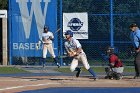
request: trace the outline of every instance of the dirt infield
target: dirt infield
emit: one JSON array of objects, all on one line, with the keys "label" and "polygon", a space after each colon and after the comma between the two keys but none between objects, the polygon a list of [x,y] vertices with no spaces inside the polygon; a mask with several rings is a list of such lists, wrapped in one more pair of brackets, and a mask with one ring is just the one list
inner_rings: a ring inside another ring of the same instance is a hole
[{"label": "dirt infield", "polygon": [[0,93],[13,93],[20,92],[28,90],[32,90],[48,88],[53,87],[140,87],[140,79],[131,79],[134,77],[130,76],[125,77],[121,80],[109,80],[101,78],[99,80],[95,81],[89,76],[82,76],[78,78],[77,78],[74,76],[31,76],[29,77],[20,76],[16,77],[0,77],[0,85],[1,83],[0,89]]}]

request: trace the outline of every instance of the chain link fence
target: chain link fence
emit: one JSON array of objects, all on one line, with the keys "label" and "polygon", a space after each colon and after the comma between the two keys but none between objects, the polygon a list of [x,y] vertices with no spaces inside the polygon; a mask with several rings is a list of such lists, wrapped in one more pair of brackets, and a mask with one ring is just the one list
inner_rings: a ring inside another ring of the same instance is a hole
[{"label": "chain link fence", "polygon": [[[107,57],[105,53],[106,49],[106,47],[110,46],[111,42],[111,30],[110,32],[111,26],[111,21],[113,21],[113,26],[112,26],[114,33],[113,31],[114,40],[113,38],[114,45],[118,50],[118,54],[120,58],[124,63],[124,64],[129,66],[133,65],[133,62],[134,58],[131,50],[131,46],[132,46],[130,41],[129,34],[130,34],[129,25],[134,22],[140,25],[139,19],[140,11],[139,9],[140,5],[140,0],[63,0],[63,12],[67,13],[78,12],[87,12],[88,14],[88,25],[89,39],[87,40],[79,40],[82,45],[83,49],[85,52],[87,56],[88,60],[91,65],[104,65],[108,64]],[[41,58],[39,57],[13,57],[13,62],[16,62],[13,64],[26,65],[40,65],[41,63]],[[68,66],[69,65],[71,58],[64,58],[64,64],[65,62]],[[53,65],[52,60],[53,62],[52,58],[48,58],[47,61],[48,62],[52,65]],[[59,11],[58,14],[58,27],[60,27],[60,18]],[[59,40],[63,38],[64,37],[60,37],[60,32],[58,36]],[[110,7],[113,6],[113,9],[112,14]],[[59,45],[59,49],[60,48],[60,44],[58,41]],[[111,14],[113,18],[112,20],[111,18]],[[59,10],[59,5],[58,7],[58,12]]]},{"label": "chain link fence", "polygon": [[[87,40],[80,40],[80,44],[81,43],[89,61],[91,65],[104,65],[108,64],[108,62],[106,54],[105,55],[106,47],[107,47],[111,45],[111,40],[110,33],[111,35],[110,29],[113,28],[113,32],[114,40],[113,38],[114,45],[117,49],[118,51],[118,55],[125,65],[129,66],[133,65],[134,56],[133,55],[131,48],[132,45],[131,44],[129,35],[130,33],[129,26],[131,23],[135,23],[140,24],[139,20],[140,11],[139,9],[140,5],[140,1],[138,0],[87,0],[89,1],[83,0],[78,2],[78,0],[74,0],[71,2],[67,0],[64,0],[63,5],[63,12],[69,13],[70,12],[88,12],[88,18],[89,30],[88,28],[89,34],[89,39]],[[111,21],[113,21],[113,27],[111,27]],[[112,13],[111,12],[111,7],[112,5],[113,9]],[[112,14],[113,19],[110,18]]]}]

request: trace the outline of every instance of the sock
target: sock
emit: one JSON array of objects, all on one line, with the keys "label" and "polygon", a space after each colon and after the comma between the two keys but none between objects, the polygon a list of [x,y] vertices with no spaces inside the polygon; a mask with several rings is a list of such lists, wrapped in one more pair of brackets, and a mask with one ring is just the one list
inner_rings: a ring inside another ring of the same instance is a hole
[{"label": "sock", "polygon": [[54,58],[53,58],[55,63],[57,64],[58,62],[58,58],[56,57]]},{"label": "sock", "polygon": [[75,71],[79,71],[81,69],[77,67],[76,66]]},{"label": "sock", "polygon": [[94,76],[92,77],[96,77],[96,75],[94,71],[90,68],[87,70]]},{"label": "sock", "polygon": [[46,58],[43,58],[43,62],[42,60],[43,64],[43,66],[46,62]]},{"label": "sock", "polygon": [[56,58],[53,58],[55,63],[58,67],[59,68],[60,67],[60,63],[58,61],[58,57],[54,57]]}]

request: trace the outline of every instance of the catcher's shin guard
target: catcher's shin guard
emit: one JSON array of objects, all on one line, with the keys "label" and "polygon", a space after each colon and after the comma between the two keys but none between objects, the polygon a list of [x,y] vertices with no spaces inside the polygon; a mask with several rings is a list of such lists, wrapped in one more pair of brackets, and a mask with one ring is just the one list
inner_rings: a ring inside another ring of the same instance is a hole
[{"label": "catcher's shin guard", "polygon": [[121,80],[123,76],[122,75],[121,73],[116,73],[114,76],[115,79],[117,80]]},{"label": "catcher's shin guard", "polygon": [[107,74],[110,72],[110,68],[108,67],[107,68],[106,66],[105,71]]}]

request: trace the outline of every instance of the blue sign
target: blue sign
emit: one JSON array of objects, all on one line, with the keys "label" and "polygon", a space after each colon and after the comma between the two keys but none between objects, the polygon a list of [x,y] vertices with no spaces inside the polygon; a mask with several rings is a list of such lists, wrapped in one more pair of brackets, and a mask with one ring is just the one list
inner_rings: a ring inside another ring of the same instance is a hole
[{"label": "blue sign", "polygon": [[9,8],[10,21],[9,24],[11,26],[9,30],[10,30],[10,39],[11,45],[10,45],[12,53],[12,56],[21,56],[34,57],[34,56],[38,57],[42,56],[42,49],[36,50],[36,45],[41,38],[43,31],[44,24],[45,26],[46,24],[49,28],[49,30],[56,34],[54,34],[54,36],[55,38],[53,43],[54,47],[55,54],[58,55],[58,43],[56,30],[57,30],[57,0],[9,0],[10,3]]}]

